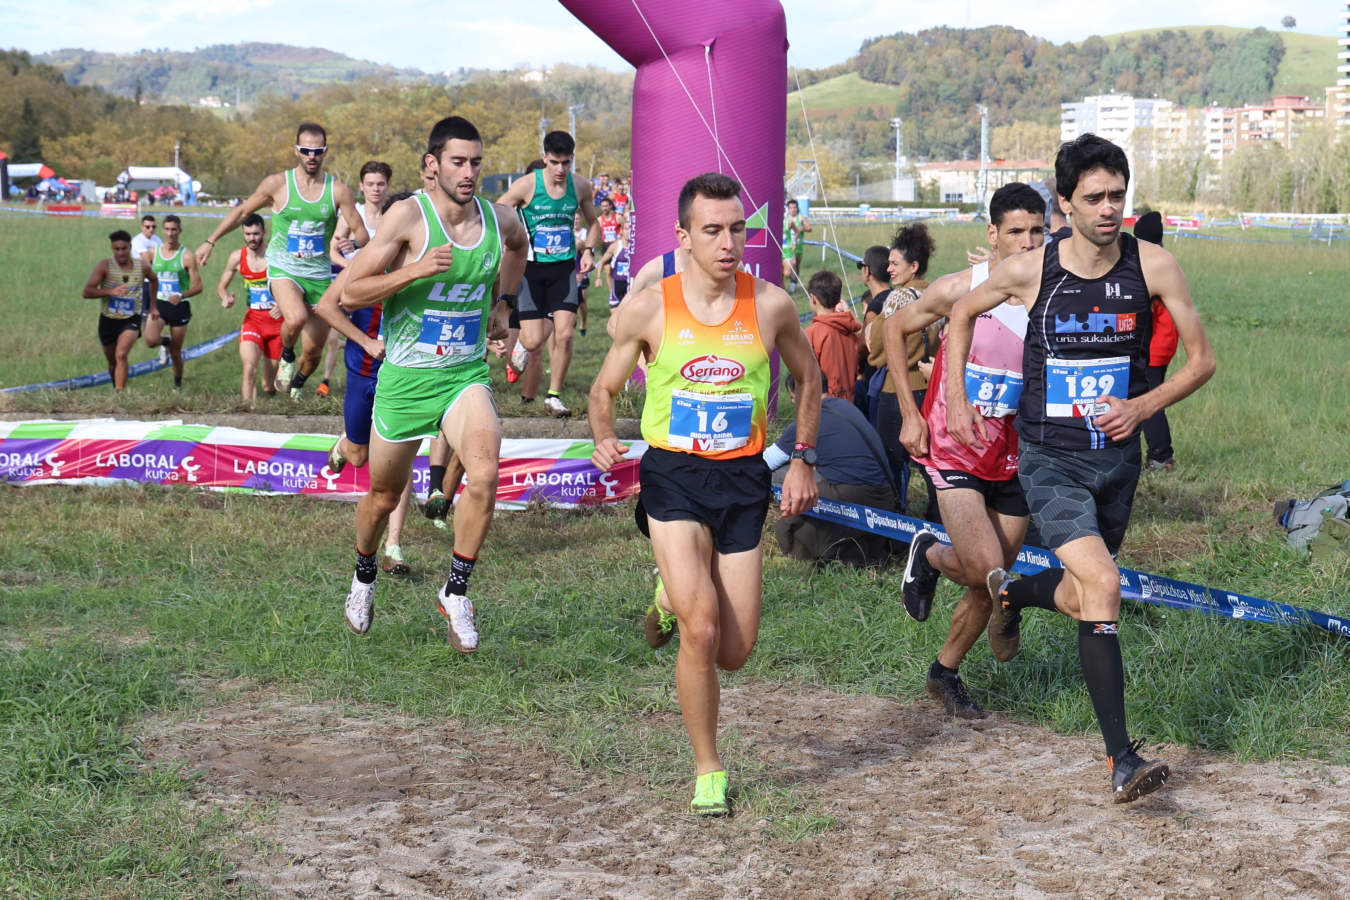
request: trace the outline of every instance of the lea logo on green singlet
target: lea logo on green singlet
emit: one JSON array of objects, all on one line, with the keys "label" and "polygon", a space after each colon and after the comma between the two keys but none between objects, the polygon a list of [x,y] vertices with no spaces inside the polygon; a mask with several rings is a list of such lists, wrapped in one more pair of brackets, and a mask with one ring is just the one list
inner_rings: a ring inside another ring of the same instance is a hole
[{"label": "lea logo on green singlet", "polygon": [[428,293],[427,300],[433,302],[466,303],[476,303],[483,299],[487,290],[487,284],[470,284],[458,283],[451,285],[441,282],[434,282]]}]

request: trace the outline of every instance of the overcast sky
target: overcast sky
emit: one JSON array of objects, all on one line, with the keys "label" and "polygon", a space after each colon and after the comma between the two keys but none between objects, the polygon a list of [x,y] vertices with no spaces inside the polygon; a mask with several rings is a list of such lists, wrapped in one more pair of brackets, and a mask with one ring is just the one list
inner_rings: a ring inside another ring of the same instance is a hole
[{"label": "overcast sky", "polygon": [[[342,0],[321,4],[279,0],[237,0],[221,4],[179,0],[126,0],[113,4],[92,4],[85,0],[47,0],[39,5],[0,0],[0,45],[40,53],[66,47],[122,52],[156,48],[192,49],[213,44],[264,41],[322,47],[361,59],[436,72],[464,67],[499,68],[565,62],[624,70],[627,65],[553,0],[511,0],[475,3],[468,0],[395,0],[391,3],[357,4]],[[1219,24],[1279,30],[1282,16],[1295,16],[1298,32],[1339,35],[1345,4],[1326,0],[1140,0],[1087,4],[1079,0],[1047,0],[1034,4],[968,0],[782,0],[787,17],[790,65],[814,69],[841,62],[856,52],[863,38],[942,25],[965,28],[1004,23],[1059,43],[1135,29],[1196,24]],[[1091,7],[1102,12],[1094,18],[1083,15]],[[657,0],[633,0],[640,6]]]}]

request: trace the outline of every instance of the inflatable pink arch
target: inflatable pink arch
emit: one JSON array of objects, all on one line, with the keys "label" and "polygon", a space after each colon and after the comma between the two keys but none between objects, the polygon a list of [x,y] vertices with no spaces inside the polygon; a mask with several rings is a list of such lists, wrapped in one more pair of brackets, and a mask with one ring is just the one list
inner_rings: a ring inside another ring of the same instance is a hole
[{"label": "inflatable pink arch", "polygon": [[777,238],[782,228],[786,111],[786,23],[779,0],[691,3],[678,0],[561,0],[561,4],[636,68],[632,126],[632,192],[635,214],[631,222],[634,269],[678,245],[674,230],[679,190],[690,177],[709,171],[724,172],[741,182],[749,227],[744,264],[749,271],[777,285],[781,280],[781,258]]}]

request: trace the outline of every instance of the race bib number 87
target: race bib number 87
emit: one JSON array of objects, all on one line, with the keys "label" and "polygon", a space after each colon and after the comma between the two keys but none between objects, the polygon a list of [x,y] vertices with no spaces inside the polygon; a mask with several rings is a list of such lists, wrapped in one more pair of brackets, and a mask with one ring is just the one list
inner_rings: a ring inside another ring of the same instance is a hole
[{"label": "race bib number 87", "polygon": [[1021,373],[986,367],[967,362],[965,373],[965,387],[968,400],[985,418],[996,418],[1015,414],[1023,387],[1023,378]]},{"label": "race bib number 87", "polygon": [[1105,394],[1124,399],[1128,397],[1129,389],[1130,361],[1129,356],[1080,360],[1047,359],[1045,365],[1046,391],[1046,414],[1051,417],[1084,418],[1104,414],[1110,407],[1100,400]]},{"label": "race bib number 87", "polygon": [[748,393],[712,395],[677,389],[671,396],[671,413],[669,427],[669,444],[673,447],[700,452],[714,452],[738,449],[748,444],[751,435],[754,404],[752,395]]}]

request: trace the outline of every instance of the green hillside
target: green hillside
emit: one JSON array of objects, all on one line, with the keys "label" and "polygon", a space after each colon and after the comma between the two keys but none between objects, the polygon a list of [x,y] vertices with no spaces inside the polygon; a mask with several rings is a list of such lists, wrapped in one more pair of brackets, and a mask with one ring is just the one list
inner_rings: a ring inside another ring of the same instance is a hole
[{"label": "green hillside", "polygon": [[[1279,31],[1278,35],[1284,44],[1285,53],[1274,78],[1273,93],[1307,94],[1316,101],[1322,97],[1322,88],[1335,83],[1338,48],[1335,37]],[[865,80],[855,71],[849,71],[787,94],[789,117],[799,114],[802,101],[809,111],[828,113],[864,107],[884,107],[888,116],[897,102],[895,86]],[[1152,29],[1111,34],[1102,38],[1112,47],[1167,30],[1198,36],[1207,30],[1229,41],[1252,30],[1223,26],[1186,26],[1172,29]],[[1046,114],[1058,106],[1056,101],[1047,105]]]},{"label": "green hillside", "polygon": [[[1336,38],[1332,36],[1306,34],[1281,30],[1276,32],[1284,43],[1285,53],[1274,81],[1274,92],[1278,94],[1306,94],[1316,100],[1321,99],[1323,87],[1335,84],[1338,47]],[[1228,38],[1247,33],[1250,29],[1227,26],[1184,26],[1169,29],[1196,35],[1208,30]],[[1158,32],[1165,29],[1149,29],[1113,34],[1104,38],[1113,45]]]},{"label": "green hillside", "polygon": [[35,61],[56,67],[71,85],[95,86],[124,97],[140,96],[155,103],[194,105],[202,97],[215,96],[232,105],[248,107],[265,92],[292,100],[312,88],[373,77],[409,81],[446,82],[443,76],[430,76],[416,69],[403,69],[355,59],[325,49],[295,47],[281,44],[249,43],[232,45],[216,45],[192,51],[146,50],[126,55],[67,48],[34,57]]}]

